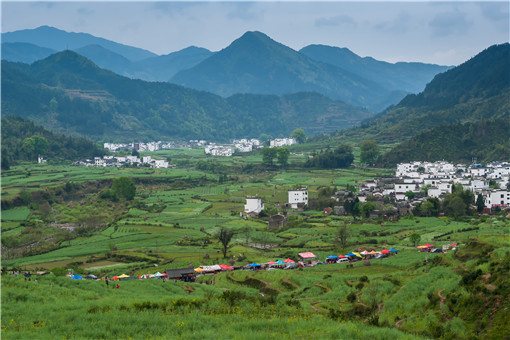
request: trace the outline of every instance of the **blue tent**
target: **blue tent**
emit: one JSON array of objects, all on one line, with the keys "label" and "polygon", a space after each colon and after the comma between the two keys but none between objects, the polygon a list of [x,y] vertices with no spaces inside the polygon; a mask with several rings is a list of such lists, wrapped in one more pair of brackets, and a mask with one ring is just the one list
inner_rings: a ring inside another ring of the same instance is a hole
[{"label": "blue tent", "polygon": [[75,275],[71,277],[72,279],[81,280],[82,278],[82,276],[80,275],[76,275],[78,274]]},{"label": "blue tent", "polygon": [[351,253],[345,255],[348,256],[357,256],[357,255],[351,252]]},{"label": "blue tent", "polygon": [[393,248],[392,249],[391,247],[390,252],[397,252],[399,251]]},{"label": "blue tent", "polygon": [[334,255],[331,255],[326,258],[328,259],[338,259],[338,256]]},{"label": "blue tent", "polygon": [[256,263],[253,263],[248,266],[250,267],[261,267],[261,265]]}]

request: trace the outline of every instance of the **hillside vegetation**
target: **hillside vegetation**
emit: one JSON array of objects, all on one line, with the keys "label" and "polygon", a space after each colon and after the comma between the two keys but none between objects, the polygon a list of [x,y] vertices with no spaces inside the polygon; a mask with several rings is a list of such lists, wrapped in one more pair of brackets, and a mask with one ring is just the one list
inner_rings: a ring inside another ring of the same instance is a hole
[{"label": "hillside vegetation", "polygon": [[2,112],[4,116],[16,115],[31,120],[53,131],[86,136],[96,139],[142,139],[146,140],[163,139],[194,139],[225,140],[238,137],[257,137],[262,133],[278,136],[288,136],[295,127],[303,127],[307,133],[319,131],[333,131],[352,126],[371,115],[368,111],[350,106],[342,102],[331,100],[319,94],[307,92],[282,96],[266,95],[238,95],[225,99],[209,93],[198,91],[167,83],[155,83],[129,79],[99,68],[89,60],[71,51],[63,51],[31,65],[2,61]]},{"label": "hillside vegetation", "polygon": [[[76,138],[70,137],[60,134],[53,133],[33,123],[18,117],[3,117],[1,123],[2,136],[1,140],[2,148],[2,169],[8,168],[9,164],[11,165],[21,161],[36,161],[39,154],[46,159],[50,158],[53,161],[63,161],[61,160],[75,161],[81,158],[90,158],[105,155],[105,150],[99,147],[90,141],[83,138]],[[30,141],[37,140],[41,141],[43,145],[38,146]]]},{"label": "hillside vegetation", "polygon": [[506,43],[492,46],[461,65],[438,75],[427,85],[424,91],[417,95],[408,95],[397,105],[366,121],[359,127],[350,130],[341,135],[339,139],[373,139],[390,143],[403,141],[424,131],[442,125],[475,122],[480,120],[503,119],[509,120],[510,114],[510,98],[508,94],[510,90],[510,45]]},{"label": "hillside vegetation", "polygon": [[474,123],[444,125],[419,134],[400,144],[382,156],[378,162],[381,164],[394,166],[398,163],[414,161],[427,161],[434,162],[440,160],[447,160],[451,162],[457,162],[470,163],[474,157],[480,162],[498,161],[510,161],[510,119],[501,119],[493,121],[481,121]]}]

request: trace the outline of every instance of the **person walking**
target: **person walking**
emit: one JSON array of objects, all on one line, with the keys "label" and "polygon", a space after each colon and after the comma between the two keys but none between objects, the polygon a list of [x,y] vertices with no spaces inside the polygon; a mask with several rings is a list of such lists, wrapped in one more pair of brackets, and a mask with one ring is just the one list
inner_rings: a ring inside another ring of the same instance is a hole
[{"label": "person walking", "polygon": [[109,280],[107,276],[105,279],[105,282],[108,289],[109,284]]}]

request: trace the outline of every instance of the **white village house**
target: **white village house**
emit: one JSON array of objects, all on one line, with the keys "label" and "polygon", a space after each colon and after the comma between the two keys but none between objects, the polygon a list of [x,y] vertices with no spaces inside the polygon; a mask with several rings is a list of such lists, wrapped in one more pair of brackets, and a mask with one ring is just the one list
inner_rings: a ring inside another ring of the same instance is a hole
[{"label": "white village house", "polygon": [[297,209],[303,207],[303,206],[308,204],[308,191],[305,187],[300,189],[294,190],[289,190],[288,193],[288,203],[289,207],[293,209]]},{"label": "white village house", "polygon": [[246,202],[244,211],[246,214],[250,213],[254,213],[258,214],[264,209],[264,205],[261,198],[257,196],[247,196],[246,198]]}]

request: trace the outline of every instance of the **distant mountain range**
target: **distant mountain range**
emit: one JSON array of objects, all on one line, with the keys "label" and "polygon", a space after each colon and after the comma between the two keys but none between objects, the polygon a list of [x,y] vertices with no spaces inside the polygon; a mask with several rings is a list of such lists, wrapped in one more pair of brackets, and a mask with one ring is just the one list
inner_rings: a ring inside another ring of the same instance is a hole
[{"label": "distant mountain range", "polygon": [[362,58],[346,48],[342,48],[322,45],[309,45],[298,51],[302,54],[307,56],[312,59],[336,66],[345,69],[366,79],[380,84],[384,84],[387,88],[397,91],[405,91],[411,93],[417,93],[422,91],[427,83],[437,74],[445,71],[449,68],[443,66],[412,62],[399,62],[394,64],[377,60],[371,57],[366,57]]},{"label": "distant mountain range", "polygon": [[90,137],[96,140],[115,139],[195,139],[224,140],[241,137],[257,137],[263,133],[279,136],[288,136],[294,128],[301,127],[308,133],[328,132],[350,127],[369,117],[370,112],[312,92],[305,92],[281,96],[241,94],[225,99],[219,96],[169,83],[151,82],[130,79],[100,68],[88,59],[72,51],[64,51],[52,55],[31,65],[2,61],[2,115],[7,116],[20,116],[33,121],[53,131]]},{"label": "distant mountain range", "polygon": [[416,95],[408,95],[397,105],[371,118],[358,127],[346,132],[342,137],[350,139],[363,139],[372,138],[379,141],[390,142],[400,142],[427,130],[443,125],[464,123],[495,119],[509,119],[510,105],[510,47],[509,43],[493,45],[459,66],[438,75],[427,85],[424,91]]},{"label": "distant mountain range", "polygon": [[51,27],[44,26],[34,29],[2,33],[2,59],[30,63],[44,58],[55,52],[70,49],[88,58],[101,67],[127,77],[153,81],[169,81],[185,86],[214,93],[225,97],[241,93],[280,95],[304,91],[314,91],[331,98],[336,99],[377,112],[402,99],[407,93],[418,92],[439,72],[445,71],[450,67],[417,63],[398,63],[394,64],[378,61],[370,57],[362,58],[347,50],[329,46],[311,45],[298,52],[277,42],[260,32],[248,32],[220,52],[214,53],[204,48],[190,47],[167,55],[157,56],[151,52],[82,33],[70,33]]}]

